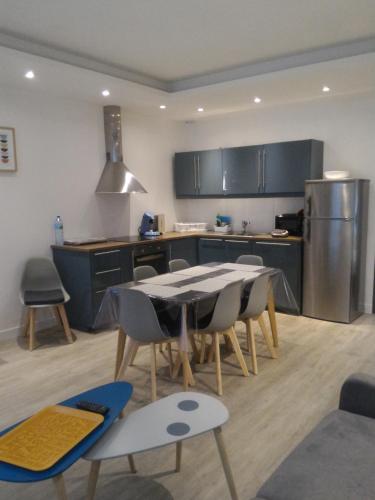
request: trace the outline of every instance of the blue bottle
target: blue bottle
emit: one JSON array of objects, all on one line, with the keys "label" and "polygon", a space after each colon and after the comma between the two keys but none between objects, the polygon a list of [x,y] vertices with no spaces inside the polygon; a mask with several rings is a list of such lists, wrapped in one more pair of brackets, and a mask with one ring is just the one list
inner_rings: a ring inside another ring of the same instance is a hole
[{"label": "blue bottle", "polygon": [[64,243],[63,223],[61,216],[57,216],[54,223],[55,239],[56,246],[57,245],[63,245]]}]

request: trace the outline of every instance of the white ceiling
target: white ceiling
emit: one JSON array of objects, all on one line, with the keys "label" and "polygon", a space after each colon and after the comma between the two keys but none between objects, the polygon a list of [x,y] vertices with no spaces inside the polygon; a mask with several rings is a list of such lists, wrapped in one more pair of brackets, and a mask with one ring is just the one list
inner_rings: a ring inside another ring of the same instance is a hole
[{"label": "white ceiling", "polygon": [[[375,53],[363,55],[275,72],[254,77],[175,93],[170,93],[84,69],[5,48],[0,46],[0,87],[32,90],[40,93],[77,99],[102,105],[109,104],[121,105],[124,109],[151,115],[162,116],[175,120],[200,120],[236,111],[256,109],[287,103],[317,99],[331,99],[342,95],[372,92],[375,96]],[[23,76],[28,69],[33,69],[36,76],[34,80],[28,80]],[[108,98],[102,97],[101,91],[106,88],[112,93]],[[331,92],[326,94],[321,91],[323,85],[331,86]],[[253,100],[254,96],[260,96],[262,100],[261,104],[254,104]],[[167,104],[167,110],[159,110],[159,104]],[[198,106],[204,106],[204,113],[197,113]]]},{"label": "white ceiling", "polygon": [[26,40],[30,40],[85,56],[151,76],[164,81],[174,80],[315,49],[332,45],[375,36],[375,0],[369,0],[28,0],[0,0],[0,30]]}]

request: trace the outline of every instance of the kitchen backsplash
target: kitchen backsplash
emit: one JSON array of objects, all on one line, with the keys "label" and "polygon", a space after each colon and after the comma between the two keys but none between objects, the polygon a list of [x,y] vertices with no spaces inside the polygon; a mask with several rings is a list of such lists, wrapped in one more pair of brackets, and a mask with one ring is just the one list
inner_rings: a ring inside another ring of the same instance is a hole
[{"label": "kitchen backsplash", "polygon": [[217,214],[228,215],[232,217],[232,225],[234,230],[241,230],[241,220],[250,220],[250,225],[247,230],[250,232],[268,232],[274,228],[275,215],[282,213],[291,213],[299,211],[303,206],[304,201],[303,198],[245,198],[239,199],[183,199],[175,200],[178,222],[206,222],[213,225]]}]

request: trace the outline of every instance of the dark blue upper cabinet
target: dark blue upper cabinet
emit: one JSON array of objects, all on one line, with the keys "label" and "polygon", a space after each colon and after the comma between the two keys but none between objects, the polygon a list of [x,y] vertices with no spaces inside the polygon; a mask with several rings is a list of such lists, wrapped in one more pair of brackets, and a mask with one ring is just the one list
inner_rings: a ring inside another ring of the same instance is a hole
[{"label": "dark blue upper cabinet", "polygon": [[223,194],[222,158],[222,157],[220,149],[214,150],[200,151],[196,152],[196,164],[197,172],[198,194],[202,196],[217,196]]},{"label": "dark blue upper cabinet", "polygon": [[304,194],[304,180],[322,178],[323,156],[323,143],[319,141],[309,140],[285,142],[264,145],[262,157],[261,178],[261,189],[262,193],[271,195],[280,194]]},{"label": "dark blue upper cabinet", "polygon": [[174,170],[174,179],[176,196],[194,196],[198,194],[197,187],[197,175],[195,157],[195,153],[192,152],[175,153]]},{"label": "dark blue upper cabinet", "polygon": [[223,190],[225,195],[254,195],[261,192],[261,173],[263,148],[258,146],[248,146],[244,147],[225,148],[222,152],[223,164]]},{"label": "dark blue upper cabinet", "polygon": [[174,170],[175,191],[177,197],[214,196],[221,196],[223,192],[222,159],[221,150],[212,150],[175,153]]}]

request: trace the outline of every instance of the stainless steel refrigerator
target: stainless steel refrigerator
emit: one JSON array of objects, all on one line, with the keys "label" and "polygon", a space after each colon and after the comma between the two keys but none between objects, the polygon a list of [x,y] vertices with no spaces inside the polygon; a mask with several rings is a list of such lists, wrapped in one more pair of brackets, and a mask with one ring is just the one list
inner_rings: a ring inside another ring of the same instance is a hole
[{"label": "stainless steel refrigerator", "polygon": [[350,323],[363,312],[367,230],[369,181],[360,179],[345,179],[336,181],[326,180],[305,181],[305,192],[304,259],[303,314],[310,317],[337,322]]}]

